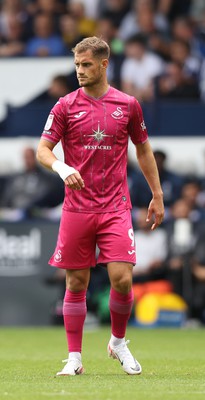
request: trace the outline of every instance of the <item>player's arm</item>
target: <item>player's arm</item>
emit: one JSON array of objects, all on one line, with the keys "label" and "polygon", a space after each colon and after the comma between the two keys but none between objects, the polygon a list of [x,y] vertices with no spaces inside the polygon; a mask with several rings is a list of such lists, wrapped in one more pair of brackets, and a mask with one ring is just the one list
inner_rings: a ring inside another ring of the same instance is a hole
[{"label": "player's arm", "polygon": [[136,143],[136,153],[139,165],[147,181],[153,196],[148,208],[147,221],[149,222],[154,216],[154,222],[151,228],[153,230],[157,228],[162,222],[164,217],[164,212],[163,193],[161,187],[158,171],[156,163],[152,149],[148,140],[144,143]]},{"label": "player's arm", "polygon": [[56,144],[45,139],[41,138],[38,146],[37,153],[37,160],[45,167],[58,173],[59,175],[68,187],[75,190],[82,190],[80,189],[84,187],[84,182],[79,172],[72,167],[57,159],[54,154],[53,150]]}]

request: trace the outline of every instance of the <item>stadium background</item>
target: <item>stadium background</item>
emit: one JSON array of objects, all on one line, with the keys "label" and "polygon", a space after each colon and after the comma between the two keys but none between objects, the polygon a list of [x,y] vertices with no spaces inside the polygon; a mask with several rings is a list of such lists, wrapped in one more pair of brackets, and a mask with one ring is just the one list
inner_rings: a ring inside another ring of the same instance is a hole
[{"label": "stadium background", "polygon": [[[60,0],[52,3],[54,8],[46,11],[46,1],[14,1],[1,1],[0,18],[0,174],[2,189],[2,194],[5,183],[11,176],[22,172],[24,168],[22,153],[25,147],[36,148],[41,132],[50,109],[55,100],[46,98],[42,99],[40,94],[47,91],[54,76],[63,75],[72,77],[73,69],[73,59],[69,48],[65,49],[65,54],[43,56],[22,54],[12,54],[8,55],[4,52],[5,46],[9,46],[12,41],[5,33],[5,15],[11,15],[18,20],[20,15],[28,15],[27,21],[33,22],[39,12],[47,13],[52,17],[67,14],[69,3],[79,3],[74,0],[68,2]],[[51,309],[59,295],[59,286],[46,284],[54,274],[53,270],[46,264],[55,243],[59,220],[59,211],[38,213],[37,218],[31,218],[16,210],[1,206],[0,211],[0,278],[0,302],[5,305],[0,310],[0,325],[48,325],[52,323],[51,316]],[[165,152],[167,156],[167,168],[176,174],[180,174],[205,182],[205,137],[204,133],[205,117],[203,85],[204,79],[202,75],[204,66],[204,47],[201,45],[200,62],[201,67],[197,80],[199,87],[199,98],[162,98],[156,97],[150,101],[141,101],[153,149],[159,149]],[[170,31],[175,17],[182,17],[194,21],[195,40],[199,38],[204,46],[204,17],[200,18],[196,3],[201,6],[204,12],[203,2],[183,1],[177,6],[176,1],[170,1],[170,9],[165,16]],[[94,14],[90,15],[90,2],[84,1],[85,6],[83,18],[88,25],[92,20],[94,27],[92,34],[96,32],[101,19],[113,17],[112,2],[104,2],[104,9],[98,0],[94,2],[97,11],[92,10]],[[20,38],[25,48],[34,33],[27,28],[27,37]],[[150,2],[155,5],[154,11],[155,17],[164,1]],[[136,164],[133,148],[130,143],[129,156],[132,164]],[[128,13],[135,2],[124,1]],[[59,158],[63,157],[60,145],[55,151]],[[120,39],[116,28],[112,42]],[[125,51],[122,49],[122,56],[126,58]],[[121,44],[125,45],[126,40],[121,40]],[[74,20],[78,23],[78,19],[75,14]],[[69,15],[75,12],[70,10]]]}]

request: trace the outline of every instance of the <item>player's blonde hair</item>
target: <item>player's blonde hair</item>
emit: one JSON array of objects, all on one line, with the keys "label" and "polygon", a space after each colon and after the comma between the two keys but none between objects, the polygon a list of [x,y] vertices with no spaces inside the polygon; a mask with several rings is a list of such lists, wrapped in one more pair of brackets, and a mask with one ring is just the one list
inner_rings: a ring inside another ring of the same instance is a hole
[{"label": "player's blonde hair", "polygon": [[78,53],[82,53],[88,51],[86,50],[91,50],[94,57],[105,58],[109,59],[110,53],[110,48],[108,44],[103,40],[100,38],[94,36],[92,37],[85,38],[76,45],[72,50],[74,54]]}]

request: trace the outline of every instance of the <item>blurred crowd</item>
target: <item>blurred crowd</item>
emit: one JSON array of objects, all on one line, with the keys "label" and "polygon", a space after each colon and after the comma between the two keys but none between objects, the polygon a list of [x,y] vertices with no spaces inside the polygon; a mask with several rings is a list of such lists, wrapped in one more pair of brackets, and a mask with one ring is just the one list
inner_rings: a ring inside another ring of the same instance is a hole
[{"label": "blurred crowd", "polygon": [[[0,0],[0,57],[48,57],[71,56],[73,47],[84,37],[95,35],[100,36],[109,43],[111,50],[108,78],[112,85],[135,97],[143,104],[157,99],[194,100],[205,101],[205,0],[26,0]],[[205,324],[205,177],[181,175],[167,169],[167,154],[160,149],[154,151],[164,195],[166,213],[163,225],[155,231],[150,233],[150,228],[145,221],[147,207],[151,198],[150,190],[138,167],[130,162],[128,166],[128,179],[133,207],[132,214],[137,246],[137,266],[133,272],[133,282],[136,300],[139,300],[143,294],[152,291],[177,293],[187,302],[189,316]],[[24,170],[19,173],[0,177],[0,219],[6,221],[19,221],[30,218],[46,218],[59,221],[64,193],[63,182],[54,174],[41,169],[36,161],[34,148],[27,147],[23,151]],[[60,75],[54,77],[48,89],[31,102],[49,100],[53,103],[60,97],[79,86],[74,72],[66,76]],[[95,288],[102,289],[106,286],[107,276],[103,270],[94,269],[90,289],[90,294]],[[55,281],[64,286],[64,276],[57,277]]]},{"label": "blurred crowd", "polygon": [[115,86],[136,97],[142,102],[148,102],[155,98],[200,99],[205,100],[205,2],[201,0],[109,0],[103,1],[97,0],[0,0],[0,57],[52,57],[72,55],[72,49],[78,41],[87,36],[99,35],[111,45],[111,58],[108,73],[110,82]]},{"label": "blurred crowd", "polygon": [[161,227],[155,231],[150,232],[150,225],[146,221],[147,208],[151,199],[151,194],[147,184],[142,174],[136,167],[131,164],[128,167],[128,179],[133,206],[132,212],[136,243],[137,265],[134,269],[133,274],[133,279],[136,299],[140,300],[143,295],[149,293],[167,293],[174,292],[183,298],[186,302],[188,306],[188,318],[205,323],[205,206],[205,176],[199,177],[195,175],[175,173],[167,168],[167,159],[168,155],[163,151],[159,149],[154,152],[164,196],[165,212],[165,218]]},{"label": "blurred crowd", "polygon": [[[205,324],[205,189],[205,176],[201,177],[189,174],[181,175],[167,168],[167,155],[162,149],[155,149],[154,153],[164,194],[165,212],[165,217],[163,225],[155,231],[150,232],[150,225],[146,221],[147,208],[151,199],[151,191],[136,163],[128,162],[128,182],[133,206],[132,213],[134,232],[136,241],[137,265],[133,271],[133,284],[136,302],[148,293],[175,293],[184,299],[188,307],[188,317]],[[47,172],[37,164],[34,147],[27,147],[23,149],[22,156],[24,164],[24,170],[7,176],[0,176],[0,221],[18,222],[33,219],[35,224],[45,219],[59,223],[64,195],[64,185],[61,179],[53,173]],[[97,292],[103,294],[109,283],[107,274],[104,268],[100,267],[93,270],[88,296],[88,303],[90,310],[95,309],[93,302],[93,295]],[[59,314],[59,300],[63,299],[65,279],[64,274],[58,273],[47,283],[58,284],[61,292],[57,304]]]}]

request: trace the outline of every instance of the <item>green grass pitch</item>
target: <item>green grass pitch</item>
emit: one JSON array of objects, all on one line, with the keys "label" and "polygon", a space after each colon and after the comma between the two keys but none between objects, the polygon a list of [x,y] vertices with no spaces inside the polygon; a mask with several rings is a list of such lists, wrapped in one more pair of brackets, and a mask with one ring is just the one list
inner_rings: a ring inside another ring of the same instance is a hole
[{"label": "green grass pitch", "polygon": [[118,361],[107,358],[106,348],[110,333],[109,327],[101,328],[94,331],[85,330],[83,346],[83,364],[86,371],[84,375],[71,377],[61,377],[55,378],[55,373],[63,367],[61,360],[67,357],[65,336],[63,328],[0,328],[0,400],[25,400],[60,399],[83,400],[148,400],[152,399],[163,400],[190,400],[205,399],[205,331],[201,329],[140,329],[128,327],[127,339],[130,339],[130,349],[142,364],[143,372],[141,376],[129,376],[124,373]]}]

